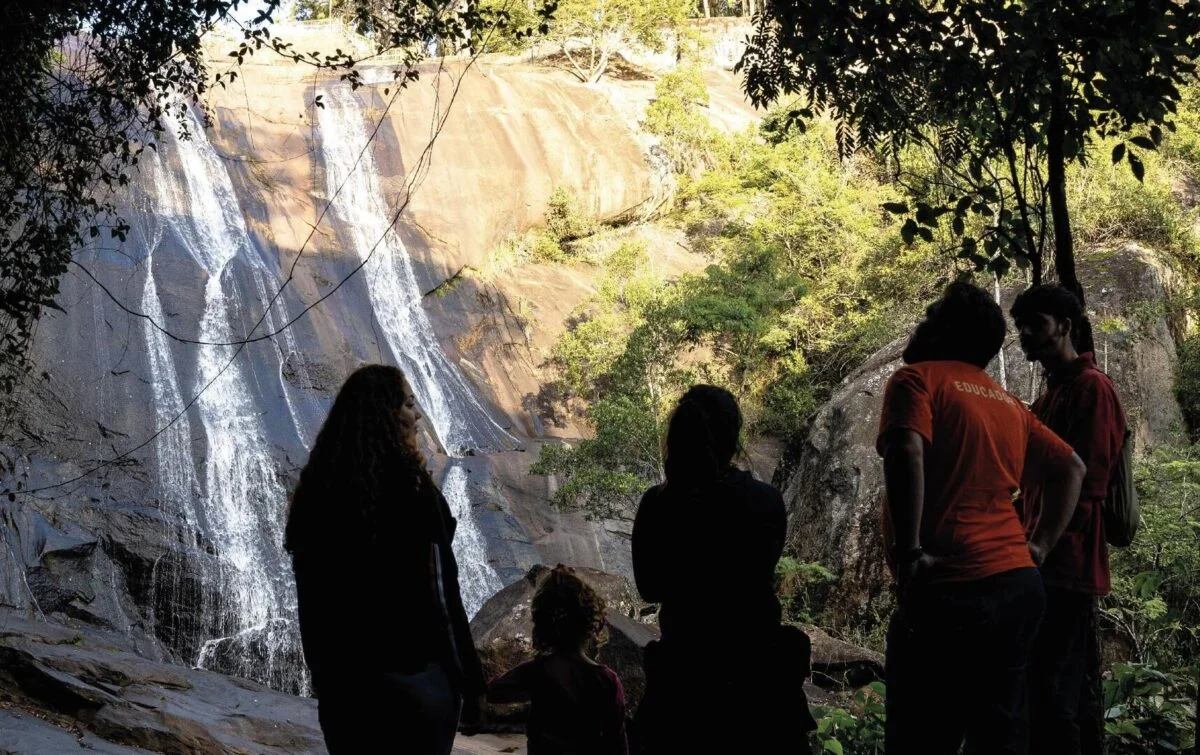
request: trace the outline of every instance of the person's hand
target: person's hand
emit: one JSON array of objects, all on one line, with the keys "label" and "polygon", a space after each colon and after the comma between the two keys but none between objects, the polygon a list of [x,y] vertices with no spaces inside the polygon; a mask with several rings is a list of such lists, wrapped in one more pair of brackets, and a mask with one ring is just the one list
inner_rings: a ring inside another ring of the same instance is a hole
[{"label": "person's hand", "polygon": [[1037,567],[1041,567],[1043,565],[1049,549],[1039,543],[1031,540],[1028,545],[1031,557]]},{"label": "person's hand", "polygon": [[926,552],[922,552],[920,556],[897,566],[897,597],[899,601],[903,602],[912,588],[927,579],[931,572],[942,559]]},{"label": "person's hand", "polygon": [[460,717],[460,732],[466,736],[472,736],[479,733],[484,723],[484,710],[485,698],[482,694],[476,697],[468,697],[464,699],[462,711]]}]

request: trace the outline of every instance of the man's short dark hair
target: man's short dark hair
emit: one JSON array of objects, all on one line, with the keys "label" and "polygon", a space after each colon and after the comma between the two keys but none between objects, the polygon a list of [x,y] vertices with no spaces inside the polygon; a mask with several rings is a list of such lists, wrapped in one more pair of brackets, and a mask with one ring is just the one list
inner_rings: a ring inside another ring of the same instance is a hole
[{"label": "man's short dark hair", "polygon": [[941,358],[958,360],[985,367],[1000,350],[1005,339],[1006,323],[1002,310],[989,294],[981,288],[965,282],[956,282],[947,287],[942,297],[929,312],[928,320],[936,330]]},{"label": "man's short dark hair", "polygon": [[1018,295],[1010,309],[1010,314],[1016,323],[1033,315],[1040,314],[1048,315],[1059,321],[1069,319],[1072,324],[1071,336],[1074,347],[1080,352],[1092,350],[1090,322],[1084,314],[1082,304],[1077,296],[1070,290],[1058,284],[1042,284],[1032,287]]}]

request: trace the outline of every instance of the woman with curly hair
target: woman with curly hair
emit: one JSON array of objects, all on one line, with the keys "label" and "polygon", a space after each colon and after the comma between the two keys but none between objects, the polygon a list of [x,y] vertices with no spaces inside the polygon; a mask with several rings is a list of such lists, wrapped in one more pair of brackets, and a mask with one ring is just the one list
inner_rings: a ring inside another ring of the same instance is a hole
[{"label": "woman with curly hair", "polygon": [[456,523],[444,499],[426,469],[415,438],[419,416],[411,388],[399,368],[371,364],[357,370],[344,383],[317,438],[296,488],[287,522],[285,546],[293,558],[303,650],[319,701],[319,719],[330,753],[396,752],[441,755],[450,754],[465,695],[467,704],[463,719],[476,718],[484,683],[459,591],[457,566],[451,545]]},{"label": "woman with curly hair", "polygon": [[602,598],[572,571],[560,564],[543,579],[532,600],[533,644],[538,656],[490,682],[486,698],[493,703],[531,702],[527,728],[528,755],[628,755],[625,729],[625,696],[620,680],[612,670],[594,660],[591,655],[606,639],[605,605]]}]

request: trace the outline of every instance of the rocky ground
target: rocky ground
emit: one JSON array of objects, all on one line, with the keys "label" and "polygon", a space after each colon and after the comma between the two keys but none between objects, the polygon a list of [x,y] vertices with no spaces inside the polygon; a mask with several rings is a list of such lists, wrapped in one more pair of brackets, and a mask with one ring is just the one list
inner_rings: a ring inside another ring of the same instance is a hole
[{"label": "rocky ground", "polygon": [[[86,627],[76,628],[31,619],[7,609],[0,611],[0,752],[36,755],[83,752],[129,755],[136,753],[324,753],[315,700],[279,693],[251,682],[210,672],[156,662],[139,656],[123,636]],[[459,738],[454,755],[485,755],[526,752],[522,734],[484,734]]]},{"label": "rocky ground", "polygon": [[[11,609],[0,609],[0,753],[71,753],[87,751],[105,753],[324,753],[315,700],[284,694],[243,679],[166,663],[143,656],[125,635],[82,624],[69,625],[41,620]],[[625,578],[583,568],[578,572],[607,600],[610,637],[598,657],[621,676],[633,710],[644,688],[640,651],[658,635],[653,608],[641,601]],[[548,568],[540,565],[488,601],[472,623],[472,631],[489,675],[501,673],[532,656],[530,603],[536,584]],[[802,680],[811,702],[831,702],[848,689],[871,682],[883,673],[880,655],[839,641],[812,627],[807,628],[813,643],[813,679]],[[523,733],[525,706],[498,706],[489,710],[486,732],[470,737],[459,735],[455,755],[525,754]]]}]

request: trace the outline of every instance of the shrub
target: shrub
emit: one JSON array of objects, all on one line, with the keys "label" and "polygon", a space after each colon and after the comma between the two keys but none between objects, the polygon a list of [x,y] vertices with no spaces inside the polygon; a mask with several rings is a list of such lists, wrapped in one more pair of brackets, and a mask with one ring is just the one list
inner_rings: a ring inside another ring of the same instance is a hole
[{"label": "shrub", "polygon": [[569,189],[558,187],[553,191],[549,200],[546,218],[546,230],[549,237],[560,245],[574,241],[595,233],[597,224],[594,219],[583,211],[574,193]]},{"label": "shrub", "polygon": [[819,728],[810,736],[820,752],[835,755],[878,755],[884,752],[885,697],[887,692],[882,682],[874,682],[866,687],[855,691],[847,708],[817,705],[812,706],[812,712]]},{"label": "shrub", "polygon": [[1192,441],[1200,440],[1200,334],[1193,334],[1177,345],[1177,358],[1175,386],[1177,399]]},{"label": "shrub", "polygon": [[1134,661],[1154,665],[1163,669],[1182,668],[1196,662],[1196,643],[1200,636],[1200,445],[1183,448],[1161,447],[1135,467],[1135,477],[1141,501],[1141,527],[1131,547],[1114,550],[1111,557],[1113,586],[1112,594],[1103,604],[1104,617],[1132,645]]},{"label": "shrub", "polygon": [[834,581],[834,574],[820,563],[800,561],[790,556],[783,556],[776,565],[776,591],[787,619],[811,624],[815,623],[814,612],[814,600],[816,591],[822,586]]},{"label": "shrub", "polygon": [[1104,681],[1105,728],[1108,752],[1112,755],[1143,755],[1147,753],[1188,753],[1196,741],[1196,723],[1195,719],[1196,689],[1193,675],[1182,676],[1161,671],[1145,665],[1117,663],[1113,666],[1111,677]]}]

